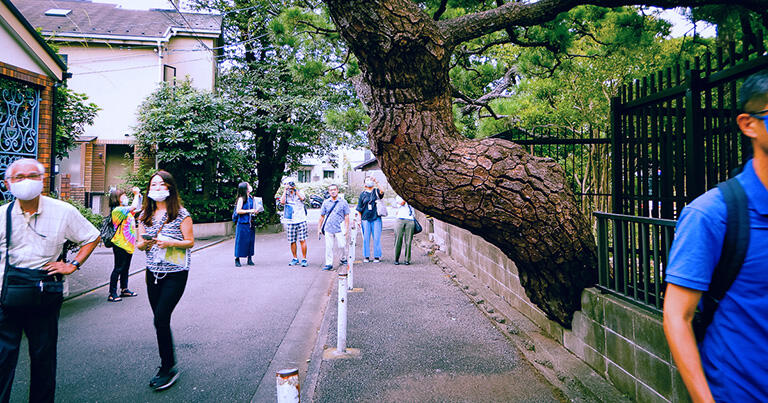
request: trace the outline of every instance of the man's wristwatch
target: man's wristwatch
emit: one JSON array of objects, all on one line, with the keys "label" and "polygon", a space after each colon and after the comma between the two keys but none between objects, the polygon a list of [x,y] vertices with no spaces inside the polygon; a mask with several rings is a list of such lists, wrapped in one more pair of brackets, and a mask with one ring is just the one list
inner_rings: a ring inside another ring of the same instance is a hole
[{"label": "man's wristwatch", "polygon": [[69,262],[71,263],[74,267],[75,265],[76,270],[79,270],[80,268],[81,263],[75,260],[73,260]]}]

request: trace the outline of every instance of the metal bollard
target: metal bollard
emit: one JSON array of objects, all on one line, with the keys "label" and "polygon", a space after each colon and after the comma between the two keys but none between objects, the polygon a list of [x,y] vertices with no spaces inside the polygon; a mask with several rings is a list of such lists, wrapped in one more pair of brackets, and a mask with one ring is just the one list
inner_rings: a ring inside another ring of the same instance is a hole
[{"label": "metal bollard", "polygon": [[299,372],[297,368],[285,369],[276,372],[276,380],[277,402],[280,403],[300,403],[300,397]]},{"label": "metal bollard", "polygon": [[347,273],[339,273],[338,296],[337,340],[337,353],[342,354],[346,353],[347,309]]},{"label": "metal bollard", "polygon": [[349,251],[347,260],[348,264],[348,290],[352,290],[354,288],[353,281],[354,280],[353,273],[353,269],[356,251],[356,247],[357,231],[356,222],[353,222],[353,227],[350,232],[350,241],[348,249]]}]

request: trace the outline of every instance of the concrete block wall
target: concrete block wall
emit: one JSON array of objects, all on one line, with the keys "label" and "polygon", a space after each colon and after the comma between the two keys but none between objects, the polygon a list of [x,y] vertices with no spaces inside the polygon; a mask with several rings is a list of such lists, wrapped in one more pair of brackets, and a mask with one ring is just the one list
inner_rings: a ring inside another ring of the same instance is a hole
[{"label": "concrete block wall", "polygon": [[684,385],[672,361],[663,331],[660,314],[647,311],[621,299],[592,288],[585,290],[582,295],[582,310],[575,313],[571,331],[550,320],[528,298],[520,283],[516,266],[496,247],[468,231],[434,219],[427,219],[423,214],[417,213],[417,217],[434,242],[455,261],[469,270],[492,291],[539,326],[544,331],[589,365],[599,374],[612,382],[616,388],[638,402],[690,402]]},{"label": "concrete block wall", "polygon": [[660,314],[647,311],[612,295],[602,293],[593,287],[582,292],[582,309],[574,314],[571,330],[564,330],[563,345],[614,384],[620,391],[640,402],[690,402],[688,394],[671,357],[662,327],[662,319]]}]

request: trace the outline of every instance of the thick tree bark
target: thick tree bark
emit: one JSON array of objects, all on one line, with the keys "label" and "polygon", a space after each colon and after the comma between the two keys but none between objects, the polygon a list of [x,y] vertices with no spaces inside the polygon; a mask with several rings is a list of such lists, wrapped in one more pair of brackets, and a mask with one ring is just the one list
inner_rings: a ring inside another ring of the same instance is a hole
[{"label": "thick tree bark", "polygon": [[[580,291],[596,282],[596,246],[587,218],[579,211],[561,168],[551,160],[530,156],[518,145],[499,139],[467,140],[458,133],[453,123],[451,88],[448,75],[450,58],[455,46],[467,40],[510,27],[540,24],[580,4],[615,6],[635,4],[627,0],[541,0],[533,3],[511,2],[492,10],[436,22],[409,0],[326,0],[331,15],[340,33],[358,59],[363,74],[358,86],[371,115],[369,130],[370,145],[391,185],[400,195],[418,209],[439,219],[467,229],[499,247],[517,266],[521,282],[532,302],[564,326],[569,327],[573,312],[580,308]],[[648,5],[675,6],[712,4],[722,0],[648,0]],[[765,0],[730,0],[752,9]]]},{"label": "thick tree bark", "polygon": [[569,327],[572,313],[579,308],[581,289],[596,282],[595,243],[587,220],[580,213],[560,167],[552,161],[531,156],[516,144],[500,139],[468,140],[459,135],[453,124],[451,91],[448,76],[451,49],[447,47],[447,39],[434,22],[410,1],[340,1],[328,1],[331,13],[338,27],[360,61],[365,83],[370,86],[369,108],[372,119],[369,128],[371,146],[392,187],[415,207],[437,218],[470,230],[497,246],[516,263],[521,281],[529,298],[551,317]]}]

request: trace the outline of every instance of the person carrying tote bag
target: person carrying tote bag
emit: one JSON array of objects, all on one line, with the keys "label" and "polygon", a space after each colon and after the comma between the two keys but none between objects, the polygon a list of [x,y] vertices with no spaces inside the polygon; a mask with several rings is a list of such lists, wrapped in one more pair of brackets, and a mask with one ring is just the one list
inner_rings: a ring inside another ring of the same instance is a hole
[{"label": "person carrying tote bag", "polygon": [[415,230],[416,223],[411,207],[398,195],[395,202],[397,208],[395,228],[395,248],[394,253],[395,257],[394,264],[399,266],[401,252],[404,246],[404,264],[409,266],[411,257],[411,246],[413,237]]}]

